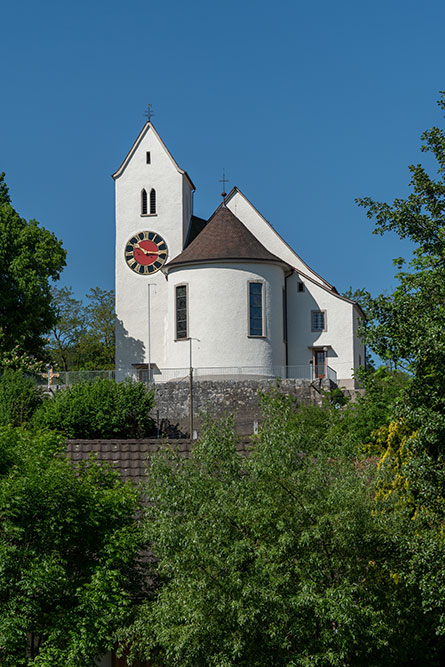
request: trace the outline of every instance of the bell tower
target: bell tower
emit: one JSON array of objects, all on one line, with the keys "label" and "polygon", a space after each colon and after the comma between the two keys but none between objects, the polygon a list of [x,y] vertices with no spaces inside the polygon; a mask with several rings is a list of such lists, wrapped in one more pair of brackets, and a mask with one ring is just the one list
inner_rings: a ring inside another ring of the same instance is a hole
[{"label": "bell tower", "polygon": [[166,277],[162,271],[163,264],[183,251],[192,215],[192,194],[195,188],[188,174],[180,168],[156,131],[149,118],[120,167],[113,175],[116,197],[116,239],[115,262],[116,320],[116,374],[121,378],[137,369],[162,368],[167,365],[166,348],[168,318]]}]

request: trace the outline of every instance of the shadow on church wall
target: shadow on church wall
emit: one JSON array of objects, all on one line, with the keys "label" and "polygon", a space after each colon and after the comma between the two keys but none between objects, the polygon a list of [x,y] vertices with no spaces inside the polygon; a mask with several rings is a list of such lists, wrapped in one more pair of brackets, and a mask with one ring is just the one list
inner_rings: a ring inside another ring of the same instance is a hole
[{"label": "shadow on church wall", "polygon": [[115,328],[116,340],[116,354],[115,361],[116,369],[126,370],[128,369],[132,369],[134,364],[141,364],[145,358],[145,346],[142,340],[135,339],[129,335],[123,324],[122,320],[116,318]]},{"label": "shadow on church wall", "polygon": [[293,317],[288,317],[288,324],[289,366],[313,363],[311,348],[322,348],[327,344],[322,340],[327,338],[325,332],[312,331],[312,311],[326,311],[327,323],[327,331],[332,334],[328,336],[329,342],[326,354],[326,361],[329,366],[330,360],[338,357],[335,347],[335,335],[329,330],[330,324],[330,309],[319,303],[306,287],[303,292],[298,292],[298,284],[300,280],[296,273],[288,282],[288,313],[293,313]]}]

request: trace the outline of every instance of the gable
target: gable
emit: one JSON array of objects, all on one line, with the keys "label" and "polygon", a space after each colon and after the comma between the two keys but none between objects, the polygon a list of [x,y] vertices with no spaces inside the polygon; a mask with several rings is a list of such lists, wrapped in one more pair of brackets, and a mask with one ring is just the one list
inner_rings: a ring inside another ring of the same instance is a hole
[{"label": "gable", "polygon": [[112,175],[114,180],[118,179],[123,174],[137,151],[148,135],[151,134],[156,141],[161,147],[173,166],[179,174],[183,175],[188,183],[191,190],[195,190],[194,184],[185,170],[181,169],[164,143],[150,121],[147,121],[129,151],[121,165]]},{"label": "gable", "polygon": [[300,272],[304,273],[317,283],[335,292],[335,288],[310,268],[288,244],[284,240],[272,226],[259,212],[238,188],[234,187],[225,200],[226,205],[242,222],[247,228],[269,251]]}]

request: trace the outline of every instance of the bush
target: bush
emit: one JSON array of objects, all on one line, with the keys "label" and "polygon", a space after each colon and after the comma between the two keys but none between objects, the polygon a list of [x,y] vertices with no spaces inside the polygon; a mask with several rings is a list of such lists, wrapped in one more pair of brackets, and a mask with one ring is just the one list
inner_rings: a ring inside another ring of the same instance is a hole
[{"label": "bush", "polygon": [[84,381],[66,389],[61,389],[52,398],[45,401],[35,415],[34,424],[38,426],[60,431],[69,438],[139,438],[149,435],[153,426],[153,420],[148,415],[154,404],[153,393],[144,384],[130,380],[120,383],[107,379]]},{"label": "bush", "polygon": [[5,369],[0,378],[0,425],[7,426],[5,425],[19,426],[24,424],[30,420],[35,410],[42,403],[42,396],[34,380],[30,377],[24,375],[22,371],[9,369]]},{"label": "bush", "polygon": [[2,667],[66,667],[95,665],[95,656],[103,654],[114,646],[114,631],[132,617],[134,593],[141,591],[146,582],[145,567],[138,555],[143,547],[140,531],[133,518],[140,509],[138,491],[133,485],[121,483],[117,471],[94,460],[84,461],[75,466],[65,455],[64,436],[47,432],[30,433],[21,428],[0,428],[0,550],[1,556],[0,579],[0,663]]}]

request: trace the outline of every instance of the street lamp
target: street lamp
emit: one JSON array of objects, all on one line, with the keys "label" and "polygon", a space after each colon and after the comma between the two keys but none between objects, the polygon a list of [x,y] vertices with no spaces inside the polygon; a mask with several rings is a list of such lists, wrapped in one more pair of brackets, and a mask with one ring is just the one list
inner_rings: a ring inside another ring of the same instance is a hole
[{"label": "street lamp", "polygon": [[147,312],[148,317],[147,322],[147,355],[148,359],[147,370],[147,385],[151,384],[150,383],[151,361],[151,306],[150,302],[151,296],[151,290],[152,284],[148,283],[147,285],[148,289]]}]

